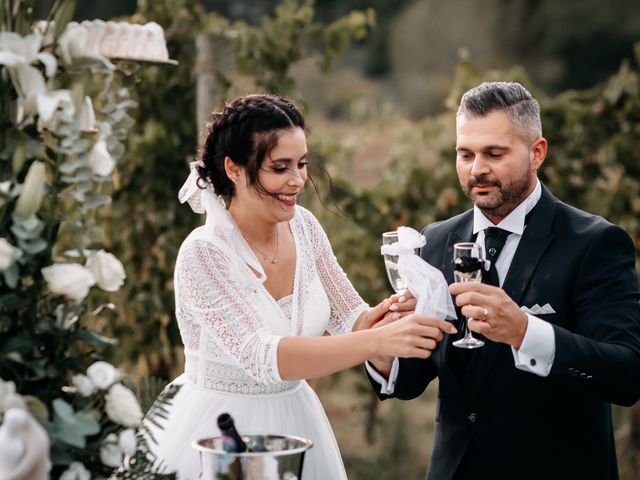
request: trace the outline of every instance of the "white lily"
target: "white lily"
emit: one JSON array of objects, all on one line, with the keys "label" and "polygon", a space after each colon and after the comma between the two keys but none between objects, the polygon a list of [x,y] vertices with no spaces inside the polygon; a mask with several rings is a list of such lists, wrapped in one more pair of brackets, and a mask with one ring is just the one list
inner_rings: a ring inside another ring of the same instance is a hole
[{"label": "white lily", "polygon": [[50,52],[39,52],[43,38],[38,34],[30,34],[24,37],[14,32],[0,32],[0,64],[12,67],[21,64],[31,64],[38,60],[44,65],[46,76],[50,77],[56,73],[57,69],[57,60]]},{"label": "white lily", "polygon": [[39,61],[44,65],[46,76],[50,77],[57,72],[57,60],[53,55],[47,52],[40,52],[42,38],[40,34],[31,34],[23,37],[13,32],[0,32],[0,65],[5,65],[9,72],[13,85],[19,95],[17,108],[20,113],[17,118],[18,122],[37,113],[39,117],[38,126],[40,130],[49,128],[55,113],[60,106],[68,105],[72,108],[71,94],[66,90],[59,90],[48,92],[44,76],[32,63]]},{"label": "white lily", "polygon": [[[35,102],[36,110],[38,114],[38,131],[49,130],[55,130],[56,118],[56,112],[61,108],[70,110],[70,114],[74,115],[75,111],[74,104],[69,90],[57,90],[44,94],[36,95]],[[32,112],[27,111],[27,113],[36,113]]]}]

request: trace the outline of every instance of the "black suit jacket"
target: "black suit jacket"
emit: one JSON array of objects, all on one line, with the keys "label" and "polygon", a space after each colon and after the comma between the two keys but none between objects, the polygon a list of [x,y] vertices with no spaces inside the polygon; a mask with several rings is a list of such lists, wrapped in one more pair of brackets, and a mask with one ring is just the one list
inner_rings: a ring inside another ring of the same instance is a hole
[{"label": "black suit jacket", "polygon": [[[434,446],[429,465],[427,480],[448,480],[453,477],[468,446],[473,442],[483,469],[495,479],[581,479],[606,480],[618,478],[610,404],[633,405],[640,396],[640,318],[634,244],[624,230],[599,217],[580,211],[559,201],[543,187],[542,195],[519,244],[502,287],[519,306],[551,305],[556,313],[538,316],[553,326],[555,337],[555,356],[550,376],[544,377],[516,369],[510,346],[486,340],[486,346],[475,351],[466,383],[451,369],[452,336],[445,336],[429,360],[401,359],[394,397],[406,400],[419,396],[433,379],[439,379]],[[442,270],[448,282],[453,282],[452,247],[454,243],[472,240],[473,210],[427,227],[422,231],[428,241],[420,254],[426,261]],[[379,392],[380,386],[372,380],[373,387]]]}]

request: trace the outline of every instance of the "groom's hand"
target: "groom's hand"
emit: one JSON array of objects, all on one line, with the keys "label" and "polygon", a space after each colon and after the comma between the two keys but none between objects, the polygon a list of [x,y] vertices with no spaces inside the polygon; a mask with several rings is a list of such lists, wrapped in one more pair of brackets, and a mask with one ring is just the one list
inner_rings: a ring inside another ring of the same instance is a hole
[{"label": "groom's hand", "polygon": [[387,324],[414,312],[416,304],[416,300],[407,289],[399,294],[395,294],[381,302],[377,305],[364,311],[358,318],[354,324],[352,331],[363,330]]},{"label": "groom's hand", "polygon": [[410,292],[409,290],[404,290],[403,292],[393,295],[388,299],[390,303],[389,314],[397,313],[396,314],[395,318],[401,318],[405,316],[415,312],[417,301]]},{"label": "groom's hand", "polygon": [[451,294],[456,296],[456,304],[461,307],[462,314],[469,318],[469,328],[473,331],[481,334],[492,341],[512,345],[517,351],[520,347],[525,335],[528,323],[528,317],[508,295],[500,288],[480,283],[465,282],[451,284],[449,288]]},{"label": "groom's hand", "polygon": [[354,323],[352,330],[354,332],[371,328],[381,321],[390,313],[389,310],[391,303],[389,299],[385,299],[377,305],[366,310],[361,313]]}]

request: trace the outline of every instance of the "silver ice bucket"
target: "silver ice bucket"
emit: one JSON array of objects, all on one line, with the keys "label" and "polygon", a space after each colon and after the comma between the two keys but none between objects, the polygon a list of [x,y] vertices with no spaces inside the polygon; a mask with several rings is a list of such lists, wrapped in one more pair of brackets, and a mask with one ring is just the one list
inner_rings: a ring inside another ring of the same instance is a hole
[{"label": "silver ice bucket", "polygon": [[199,479],[206,480],[302,480],[302,470],[305,452],[314,445],[310,440],[299,437],[279,435],[242,435],[243,439],[250,448],[257,445],[262,446],[266,451],[236,453],[227,453],[222,446],[223,440],[222,436],[199,439],[193,442],[192,446],[199,451],[201,471]]}]

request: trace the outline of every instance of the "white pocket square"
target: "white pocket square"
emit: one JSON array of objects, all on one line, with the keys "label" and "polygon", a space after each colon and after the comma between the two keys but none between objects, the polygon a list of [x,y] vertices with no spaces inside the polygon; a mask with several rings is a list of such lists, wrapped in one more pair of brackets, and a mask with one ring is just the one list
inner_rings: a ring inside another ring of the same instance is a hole
[{"label": "white pocket square", "polygon": [[551,305],[548,303],[542,306],[541,307],[538,303],[531,307],[526,307],[524,306],[520,307],[523,312],[533,315],[537,315],[552,314],[556,312]]}]

